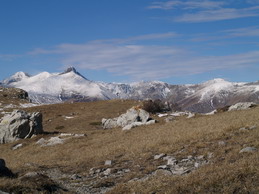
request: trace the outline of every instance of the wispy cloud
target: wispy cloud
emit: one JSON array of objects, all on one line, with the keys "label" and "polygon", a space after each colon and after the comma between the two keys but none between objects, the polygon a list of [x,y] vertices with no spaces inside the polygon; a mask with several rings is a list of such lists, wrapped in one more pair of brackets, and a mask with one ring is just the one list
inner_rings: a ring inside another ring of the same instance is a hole
[{"label": "wispy cloud", "polygon": [[179,8],[184,9],[212,9],[219,8],[226,3],[222,1],[216,1],[218,2],[206,0],[204,1],[180,1],[176,0],[176,1],[157,2],[153,2],[150,6],[147,7],[150,9],[161,9],[166,10]]},{"label": "wispy cloud", "polygon": [[51,54],[56,55],[60,58],[60,62],[65,66],[70,66],[72,65],[82,69],[105,70],[116,75],[129,76],[132,81],[161,79],[186,75],[190,75],[208,72],[220,69],[228,69],[240,67],[245,67],[253,65],[258,65],[259,57],[259,51],[248,52],[236,55],[214,56],[199,56],[187,50],[176,47],[170,46],[152,45],[132,44],[128,42],[124,43],[105,40],[103,41],[94,41],[83,44],[61,44],[56,46],[51,49],[37,49],[31,52],[31,54],[38,55],[42,54],[47,55]]},{"label": "wispy cloud", "polygon": [[177,1],[155,2],[153,3],[147,8],[152,9],[160,9],[165,10],[178,9],[178,16],[176,11],[172,13],[172,21],[181,22],[187,22],[191,23],[200,22],[207,22],[225,20],[235,19],[239,18],[252,17],[259,16],[259,6],[257,6],[258,2],[257,0],[249,0],[245,1],[246,5],[244,8],[236,8],[234,3],[230,1],[216,1],[204,0],[192,1],[194,0],[188,1],[189,0],[184,1],[180,1],[176,0]]},{"label": "wispy cloud", "polygon": [[[192,35],[191,36],[190,40],[195,42],[208,41],[213,41],[217,44],[218,43],[214,41],[222,40],[229,40],[238,38],[242,37],[242,39],[237,39],[239,40],[234,43],[248,43],[246,39],[246,38],[253,37],[259,37],[259,26],[249,26],[251,27],[239,28],[223,30],[209,33],[196,34]],[[255,41],[251,43],[255,43],[257,41]]]},{"label": "wispy cloud", "polygon": [[178,17],[174,19],[174,21],[181,22],[207,22],[216,21],[233,19],[242,18],[246,17],[259,16],[259,6],[256,6],[256,7],[240,9],[230,8],[223,8],[215,10],[211,10],[201,11],[191,14],[185,14]]}]

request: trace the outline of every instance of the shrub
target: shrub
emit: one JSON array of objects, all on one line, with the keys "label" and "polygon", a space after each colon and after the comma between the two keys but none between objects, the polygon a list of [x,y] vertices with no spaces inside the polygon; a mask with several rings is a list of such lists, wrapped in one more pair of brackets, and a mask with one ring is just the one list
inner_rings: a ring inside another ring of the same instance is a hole
[{"label": "shrub", "polygon": [[143,109],[146,110],[146,111],[154,114],[154,113],[163,112],[165,110],[165,106],[163,102],[159,99],[155,99],[157,100],[152,101],[154,100],[147,100],[143,102]]}]

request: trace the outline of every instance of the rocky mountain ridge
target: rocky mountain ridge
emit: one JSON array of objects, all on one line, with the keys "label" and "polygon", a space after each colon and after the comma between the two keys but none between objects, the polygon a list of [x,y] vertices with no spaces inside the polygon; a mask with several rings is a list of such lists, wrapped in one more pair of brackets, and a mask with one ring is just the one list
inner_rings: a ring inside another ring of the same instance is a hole
[{"label": "rocky mountain ridge", "polygon": [[74,67],[70,67],[62,73],[53,73],[43,72],[33,76],[31,76],[23,72],[19,72],[1,82],[1,86],[19,88],[27,91],[32,102],[37,103],[60,103],[66,101],[90,101],[116,99],[133,99],[137,100],[154,99],[160,99],[169,102],[173,108],[177,107],[179,109],[202,113],[206,113],[222,107],[240,102],[259,102],[259,82],[245,83],[237,83],[229,82],[223,79],[215,79],[199,84],[177,85],[173,85],[159,81],[139,82],[127,84],[121,83],[108,83],[92,81],[89,80],[80,74]]}]

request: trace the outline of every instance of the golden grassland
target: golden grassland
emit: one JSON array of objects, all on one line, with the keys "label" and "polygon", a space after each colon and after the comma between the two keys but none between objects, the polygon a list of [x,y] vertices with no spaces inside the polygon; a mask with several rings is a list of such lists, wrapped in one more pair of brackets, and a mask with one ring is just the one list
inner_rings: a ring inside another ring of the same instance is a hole
[{"label": "golden grassland", "polygon": [[[153,115],[159,122],[153,125],[137,127],[129,131],[123,131],[119,128],[104,131],[99,124],[102,118],[110,118],[117,117],[131,107],[139,104],[141,102],[126,100],[113,100],[84,103],[71,103],[42,106],[25,109],[27,112],[38,111],[43,113],[44,118],[43,125],[46,132],[83,133],[87,136],[67,140],[65,144],[46,147],[40,147],[34,143],[41,138],[55,136],[54,134],[40,135],[34,138],[7,144],[0,145],[0,158],[4,158],[9,168],[20,176],[28,172],[37,171],[43,168],[60,168],[63,172],[72,173],[87,174],[91,168],[101,168],[106,160],[113,160],[113,168],[127,168],[132,171],[120,179],[110,180],[117,184],[109,193],[231,193],[259,193],[259,152],[249,153],[238,153],[243,148],[249,146],[259,148],[259,108],[241,111],[225,112],[209,116],[198,115],[189,119],[182,117],[168,123]],[[153,159],[154,155],[161,153],[171,154],[178,158],[182,158],[191,155],[195,156],[202,155],[207,156],[211,153],[214,153],[209,163],[190,173],[182,176],[153,176],[145,181],[128,181],[134,178],[141,178],[155,171],[158,165],[162,163]],[[16,187],[20,189],[25,188],[37,188],[36,183],[24,182],[20,179],[14,179],[0,178],[0,189]],[[242,127],[248,127],[256,125],[256,129],[244,132],[238,130]],[[23,143],[23,147],[17,150],[10,149],[17,143]],[[224,141],[226,145],[219,145],[219,141]],[[66,115],[74,118],[67,119]],[[40,179],[37,184],[41,183]]]}]

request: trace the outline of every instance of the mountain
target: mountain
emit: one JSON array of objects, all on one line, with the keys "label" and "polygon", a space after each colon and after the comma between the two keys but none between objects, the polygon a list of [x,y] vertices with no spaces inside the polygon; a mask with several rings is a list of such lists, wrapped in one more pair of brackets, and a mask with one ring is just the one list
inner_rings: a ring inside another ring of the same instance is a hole
[{"label": "mountain", "polygon": [[186,85],[173,85],[158,81],[146,82],[139,82],[127,84],[119,83],[109,83],[90,81],[79,73],[73,66],[61,73],[53,73],[43,72],[33,76],[31,76],[23,72],[19,72],[1,82],[0,85],[7,87],[13,87],[22,89],[28,92],[31,100],[35,103],[60,103],[66,101],[89,101],[115,99],[133,99],[137,100],[152,99],[160,99],[169,102],[174,109],[178,109],[187,110],[195,112],[206,113],[225,106],[234,104],[238,102],[243,102],[247,101],[252,102],[259,103],[259,82],[245,83],[234,83],[221,79],[215,79],[200,84]]}]

